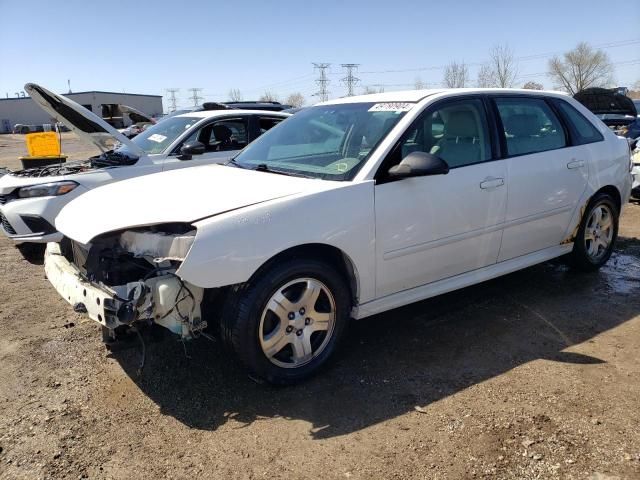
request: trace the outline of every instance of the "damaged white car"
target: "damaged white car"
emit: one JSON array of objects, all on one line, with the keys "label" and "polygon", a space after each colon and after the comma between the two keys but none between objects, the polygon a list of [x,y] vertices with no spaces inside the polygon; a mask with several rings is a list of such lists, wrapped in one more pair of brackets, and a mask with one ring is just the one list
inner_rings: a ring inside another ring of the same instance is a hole
[{"label": "damaged white car", "polygon": [[121,326],[157,323],[185,339],[197,337],[209,326],[215,328],[252,373],[275,383],[291,383],[312,374],[332,356],[344,334],[349,318],[359,319],[568,254],[576,268],[595,270],[607,262],[616,241],[619,212],[630,196],[630,147],[580,104],[563,94],[522,90],[461,89],[395,92],[336,100],[305,109],[258,139],[227,165],[213,165],[133,179],[95,189],[67,205],[55,221],[66,240],[48,247],[45,265],[48,278],[65,300],[101,324],[108,336]]},{"label": "damaged white car", "polygon": [[[62,240],[62,236],[54,227],[55,217],[68,202],[91,189],[108,183],[158,172],[215,163],[225,162],[260,134],[288,117],[287,113],[229,109],[224,106],[219,110],[199,111],[173,117],[149,128],[130,140],[101,118],[74,102],[35,84],[26,84],[25,89],[35,102],[53,118],[64,124],[82,139],[98,148],[102,154],[86,160],[15,171],[0,170],[0,231],[18,244],[24,254],[32,252],[34,244],[41,244],[43,249],[46,242]],[[137,208],[133,202],[136,194],[128,200],[129,208]],[[125,110],[132,116],[133,109]]]}]

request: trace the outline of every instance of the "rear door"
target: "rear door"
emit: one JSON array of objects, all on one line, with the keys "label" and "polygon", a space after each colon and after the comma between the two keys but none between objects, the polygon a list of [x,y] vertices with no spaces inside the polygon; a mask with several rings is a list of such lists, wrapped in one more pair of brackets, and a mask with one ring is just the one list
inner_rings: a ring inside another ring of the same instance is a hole
[{"label": "rear door", "polygon": [[543,97],[521,96],[495,96],[494,100],[504,149],[507,155],[508,187],[508,202],[499,261],[503,261],[560,244],[564,239],[570,221],[587,184],[589,160],[581,149],[571,146],[569,132],[550,102]]}]

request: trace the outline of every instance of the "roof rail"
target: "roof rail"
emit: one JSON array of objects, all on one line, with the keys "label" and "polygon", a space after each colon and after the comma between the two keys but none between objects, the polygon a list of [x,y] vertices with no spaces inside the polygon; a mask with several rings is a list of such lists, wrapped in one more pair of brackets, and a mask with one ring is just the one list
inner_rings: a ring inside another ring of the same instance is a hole
[{"label": "roof rail", "polygon": [[204,102],[202,105],[203,110],[208,110],[206,111],[215,110],[222,110],[229,109],[231,108],[227,105],[223,103],[213,102]]},{"label": "roof rail", "polygon": [[227,102],[222,102],[225,104],[273,104],[280,105],[281,103],[277,101],[229,101]]}]

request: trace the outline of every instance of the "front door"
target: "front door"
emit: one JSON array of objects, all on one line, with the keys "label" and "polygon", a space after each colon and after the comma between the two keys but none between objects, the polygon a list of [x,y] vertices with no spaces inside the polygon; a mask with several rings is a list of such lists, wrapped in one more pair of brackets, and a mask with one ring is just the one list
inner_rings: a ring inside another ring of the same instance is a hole
[{"label": "front door", "polygon": [[[506,164],[504,160],[494,160],[485,108],[482,100],[477,97],[461,100],[447,101],[428,108],[408,130],[382,165],[375,188],[376,230],[376,296],[381,297],[490,265],[497,261],[506,207]],[[433,153],[445,160],[450,167],[449,174],[409,178],[393,181],[384,174],[389,168],[411,152],[416,150]]]},{"label": "front door", "polygon": [[[248,115],[235,118],[224,118],[206,124],[190,135],[175,149],[175,153],[167,158],[165,170],[201,165],[219,163],[225,163],[248,144]],[[205,147],[205,153],[198,155],[194,155],[189,159],[179,159],[179,151],[182,145],[195,141],[201,142]]]}]

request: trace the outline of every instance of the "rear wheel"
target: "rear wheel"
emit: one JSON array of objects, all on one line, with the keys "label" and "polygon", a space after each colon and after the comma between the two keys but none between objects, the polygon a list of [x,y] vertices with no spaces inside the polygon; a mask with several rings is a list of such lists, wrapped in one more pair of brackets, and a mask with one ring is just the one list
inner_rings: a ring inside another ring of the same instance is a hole
[{"label": "rear wheel", "polygon": [[303,379],[314,373],[327,362],[336,349],[348,323],[351,305],[351,298],[348,286],[342,274],[333,267],[320,261],[292,259],[274,266],[231,293],[223,310],[222,331],[224,340],[253,374],[276,384],[289,384]]},{"label": "rear wheel", "polygon": [[571,261],[574,266],[585,271],[597,270],[608,261],[613,251],[618,231],[619,212],[616,203],[610,195],[603,193],[595,195],[588,205],[574,241],[574,246],[571,256]]}]

